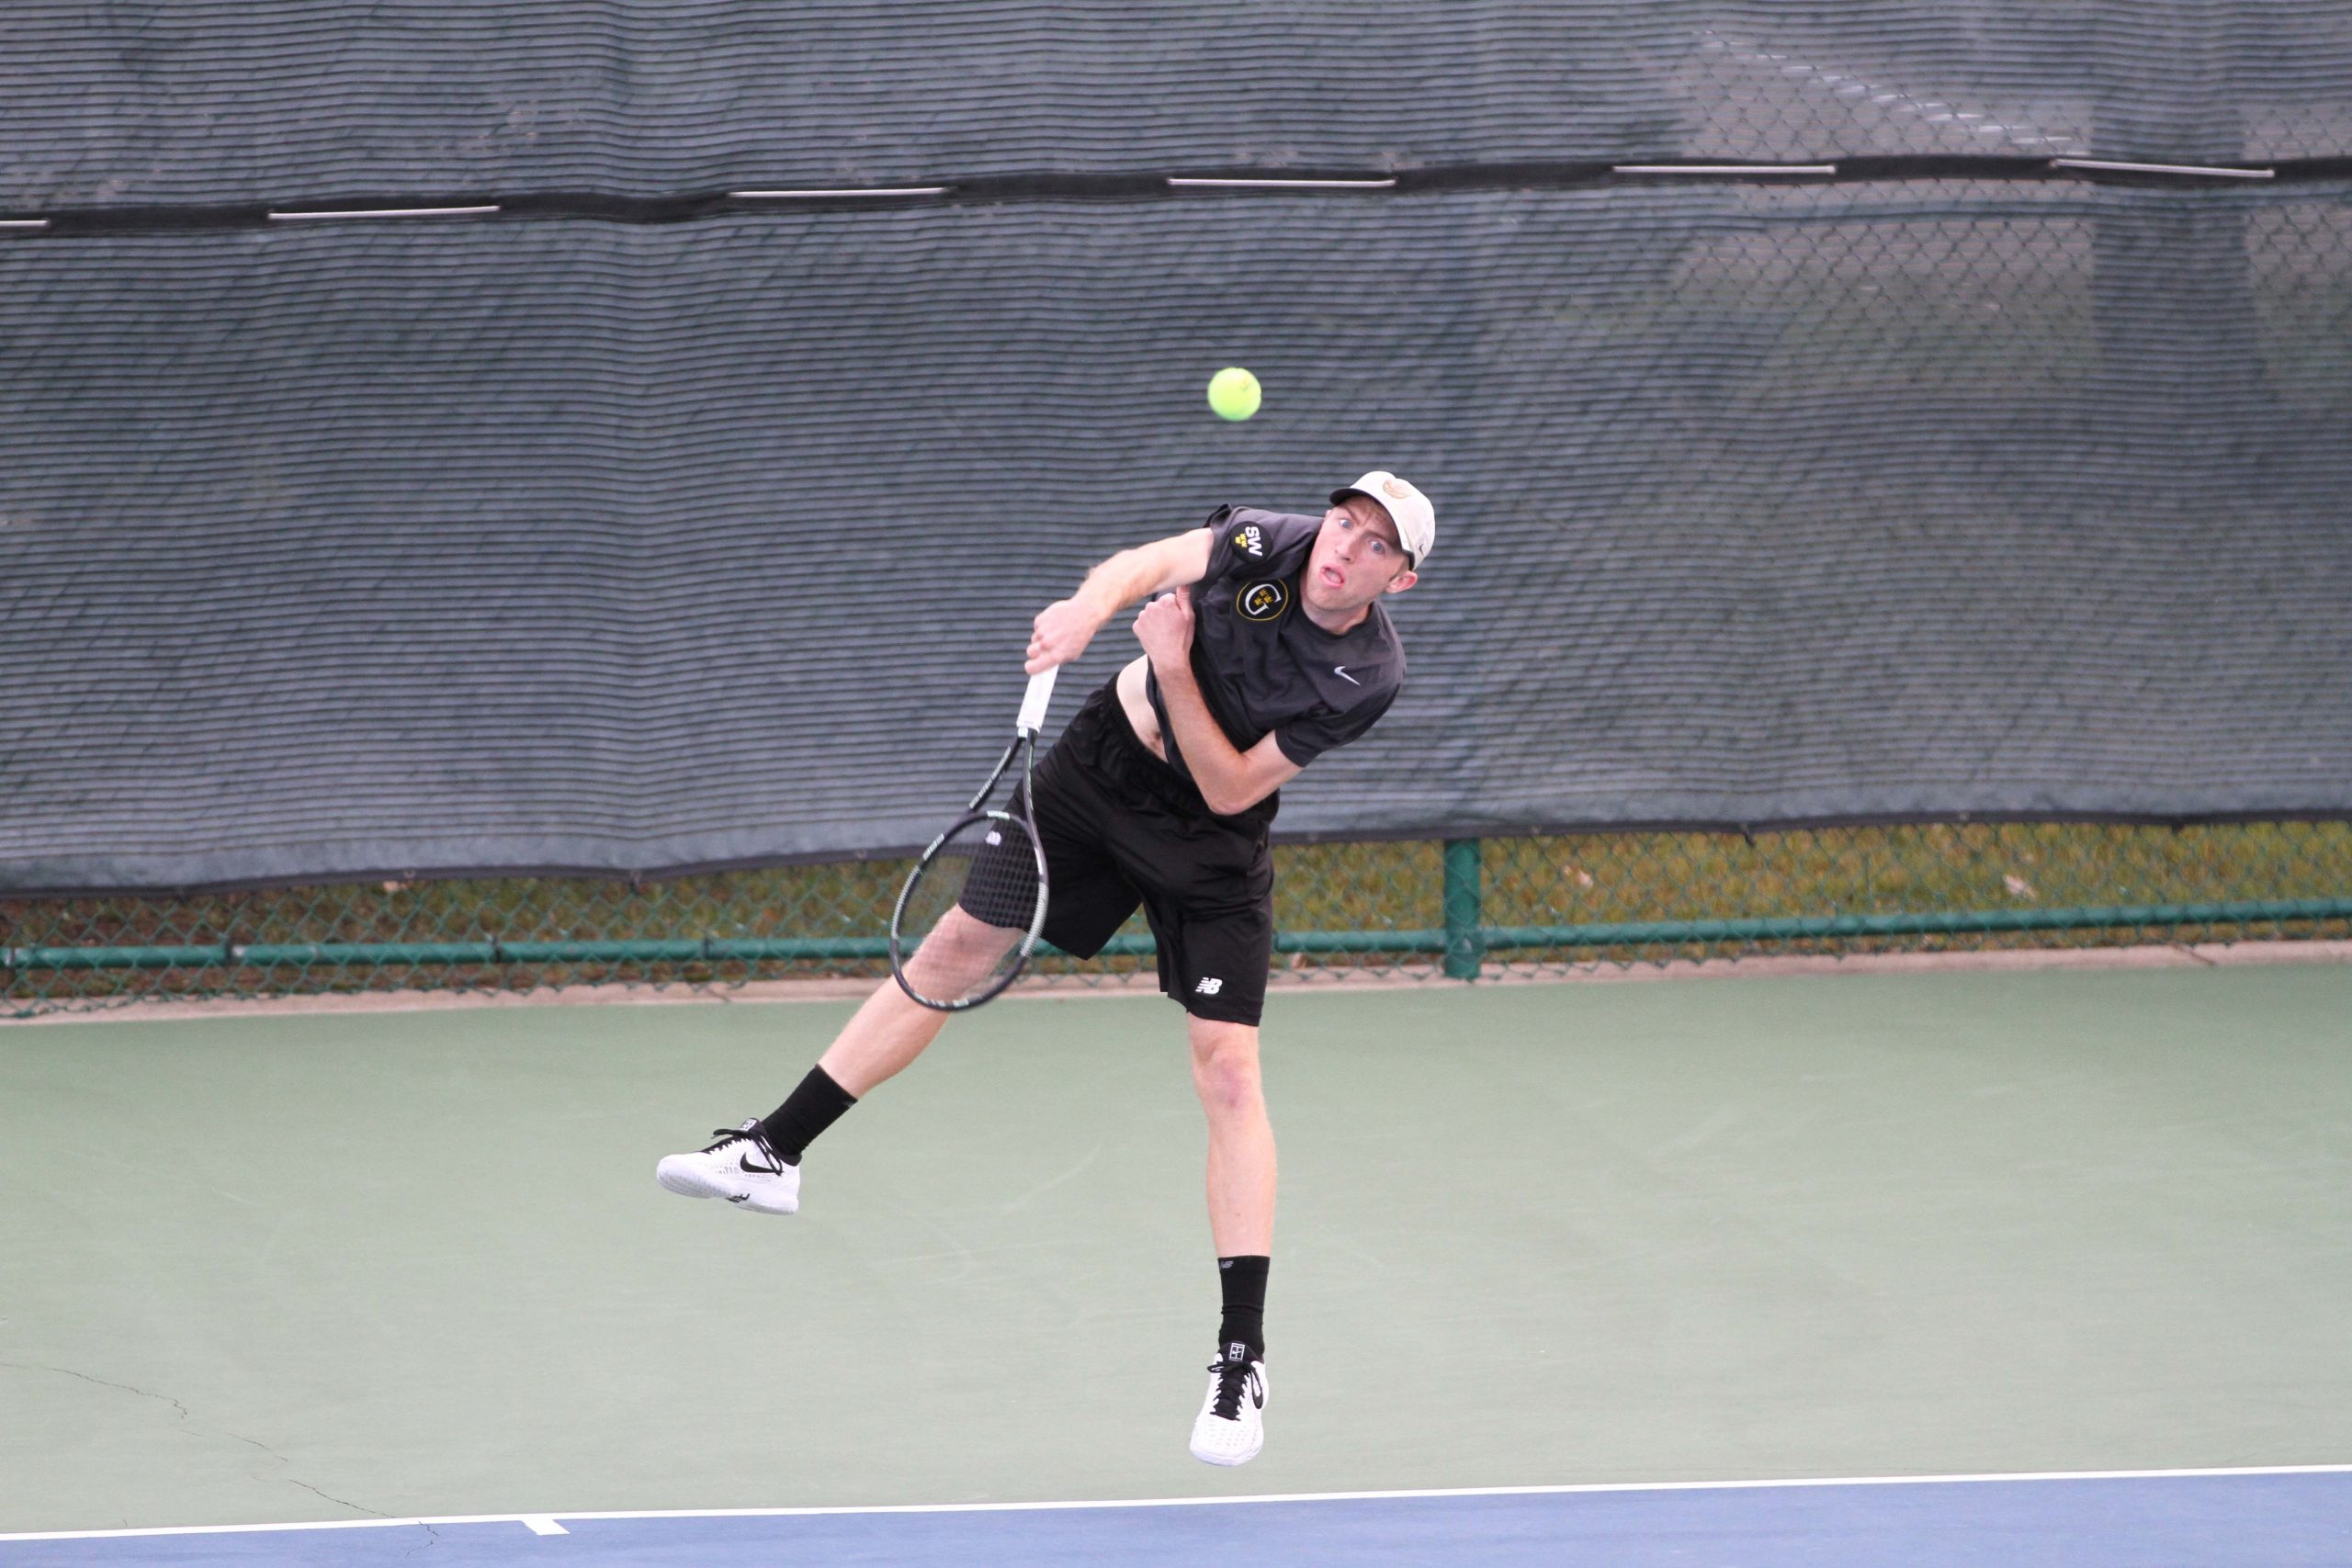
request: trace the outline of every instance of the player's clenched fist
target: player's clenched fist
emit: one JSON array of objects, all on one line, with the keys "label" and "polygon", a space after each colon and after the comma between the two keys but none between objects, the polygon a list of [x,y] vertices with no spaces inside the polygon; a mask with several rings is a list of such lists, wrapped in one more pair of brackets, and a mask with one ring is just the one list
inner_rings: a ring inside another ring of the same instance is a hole
[{"label": "player's clenched fist", "polygon": [[1182,666],[1188,661],[1193,635],[1194,618],[1187,588],[1179,587],[1170,593],[1145,604],[1134,625],[1135,635],[1156,667]]},{"label": "player's clenched fist", "polygon": [[1084,650],[1101,624],[1101,618],[1079,599],[1073,598],[1053,603],[1035,617],[1026,653],[1025,673],[1033,675],[1076,660]]}]

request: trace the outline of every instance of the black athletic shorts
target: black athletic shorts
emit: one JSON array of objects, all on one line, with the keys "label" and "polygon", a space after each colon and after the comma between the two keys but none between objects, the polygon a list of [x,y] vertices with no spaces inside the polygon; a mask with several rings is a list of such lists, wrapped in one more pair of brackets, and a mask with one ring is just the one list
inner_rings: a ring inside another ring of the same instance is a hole
[{"label": "black athletic shorts", "polygon": [[1092,957],[1140,904],[1156,940],[1160,988],[1197,1018],[1256,1025],[1261,1015],[1272,949],[1273,876],[1267,835],[1277,806],[1272,798],[1235,818],[1210,814],[1194,786],[1137,741],[1110,683],[1095,691],[1035,769],[1035,812],[1047,863],[1049,894],[1043,936],[1057,946],[1080,957]]}]

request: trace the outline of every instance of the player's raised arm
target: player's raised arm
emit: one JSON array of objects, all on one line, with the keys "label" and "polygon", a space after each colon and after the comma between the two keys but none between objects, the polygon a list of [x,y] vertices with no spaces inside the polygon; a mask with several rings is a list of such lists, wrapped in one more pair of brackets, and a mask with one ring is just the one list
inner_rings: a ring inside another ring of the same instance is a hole
[{"label": "player's raised arm", "polygon": [[1215,533],[1205,526],[1119,552],[1092,569],[1073,596],[1050,604],[1035,618],[1024,670],[1032,675],[1079,658],[1101,626],[1125,605],[1173,588],[1196,582],[1207,572]]}]

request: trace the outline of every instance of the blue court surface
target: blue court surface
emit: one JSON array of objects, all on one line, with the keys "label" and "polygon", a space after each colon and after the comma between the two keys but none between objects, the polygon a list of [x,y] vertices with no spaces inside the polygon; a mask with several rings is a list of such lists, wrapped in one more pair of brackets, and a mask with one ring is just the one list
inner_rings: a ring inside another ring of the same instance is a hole
[{"label": "blue court surface", "polygon": [[889,1564],[899,1568],[1174,1568],[1215,1561],[1392,1568],[1428,1565],[1779,1568],[2338,1568],[2352,1561],[2352,1466],[2256,1470],[1331,1495],[1215,1500],[849,1509],[537,1515],[190,1529],[0,1536],[0,1568],[141,1564],[514,1565],[548,1564],[678,1568],[712,1563]]}]

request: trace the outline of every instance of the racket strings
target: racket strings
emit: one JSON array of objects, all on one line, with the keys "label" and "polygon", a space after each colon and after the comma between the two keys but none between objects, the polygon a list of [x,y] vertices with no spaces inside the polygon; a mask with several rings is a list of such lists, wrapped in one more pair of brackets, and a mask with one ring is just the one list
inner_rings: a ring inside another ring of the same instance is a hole
[{"label": "racket strings", "polygon": [[902,975],[910,988],[928,1000],[950,1005],[990,994],[1026,961],[1028,945],[1040,917],[1044,890],[1036,845],[1024,822],[1012,817],[993,816],[971,819],[954,829],[919,868],[902,903],[899,923]]}]

